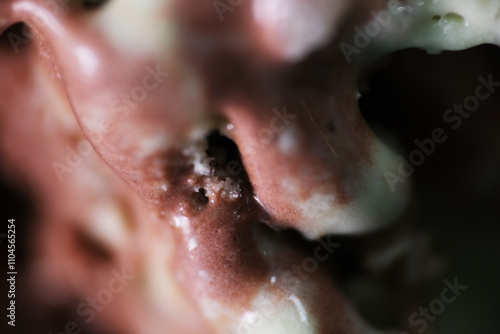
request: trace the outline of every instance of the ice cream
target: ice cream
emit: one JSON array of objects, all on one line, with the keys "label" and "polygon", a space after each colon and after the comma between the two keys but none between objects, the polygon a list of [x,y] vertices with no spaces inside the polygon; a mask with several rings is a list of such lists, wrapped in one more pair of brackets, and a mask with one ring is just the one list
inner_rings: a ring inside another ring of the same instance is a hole
[{"label": "ice cream", "polygon": [[[2,152],[10,171],[33,186],[40,201],[38,263],[54,263],[41,280],[56,294],[83,300],[89,295],[96,295],[114,268],[131,273],[134,278],[113,304],[96,317],[99,323],[123,333],[159,332],[168,322],[170,333],[374,333],[356,314],[325,273],[317,267],[318,259],[334,253],[330,243],[307,265],[303,255],[275,232],[292,227],[310,240],[333,234],[365,233],[387,226],[400,218],[409,200],[409,181],[393,192],[385,174],[398,168],[398,158],[375,136],[358,111],[358,73],[365,63],[398,49],[416,46],[435,51],[468,47],[474,43],[497,42],[496,17],[486,24],[479,19],[498,9],[498,3],[410,1],[401,2],[335,1],[236,1],[222,8],[219,2],[111,0],[91,9],[77,2],[12,0],[0,3],[0,25],[2,29],[23,21],[29,29],[8,31],[0,56],[2,74],[0,108]],[[307,279],[287,274],[292,266],[306,263]],[[85,304],[77,303],[77,312],[87,323],[94,320]]]}]

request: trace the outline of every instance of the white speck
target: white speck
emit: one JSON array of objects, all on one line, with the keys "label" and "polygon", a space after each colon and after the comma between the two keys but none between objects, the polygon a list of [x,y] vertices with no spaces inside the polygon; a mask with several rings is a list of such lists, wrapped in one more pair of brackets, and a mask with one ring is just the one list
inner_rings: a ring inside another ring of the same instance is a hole
[{"label": "white speck", "polygon": [[258,315],[257,314],[256,312],[246,311],[243,317],[246,321],[247,323],[251,325],[255,323],[257,320]]},{"label": "white speck", "polygon": [[175,225],[178,229],[179,228],[185,224],[186,224],[185,220],[187,220],[187,218],[186,217],[182,217],[176,216],[174,217]]},{"label": "white speck", "polygon": [[300,316],[300,320],[307,325],[309,324],[308,322],[307,313],[302,303],[298,297],[295,295],[293,294],[289,296],[288,299],[289,300],[293,302]]},{"label": "white speck", "polygon": [[256,196],[254,196],[254,198],[258,204],[262,207],[264,207],[262,203],[258,197]]},{"label": "white speck", "polygon": [[198,274],[199,276],[205,279],[208,279],[209,278],[208,274],[204,271],[199,271]]},{"label": "white speck", "polygon": [[272,276],[270,282],[271,280],[271,284],[275,284],[276,280],[276,276]]},{"label": "white speck", "polygon": [[138,157],[139,158],[147,157],[155,154],[156,153],[165,149],[169,146],[170,142],[170,138],[166,134],[162,133],[156,133],[158,134],[153,134],[148,137],[145,137],[139,142],[140,146]]},{"label": "white speck", "polygon": [[267,256],[273,253],[273,251],[262,250],[262,254],[265,256]]},{"label": "white speck", "polygon": [[296,130],[293,125],[289,125],[280,135],[278,140],[278,144],[280,151],[286,154],[291,154],[295,153],[299,144],[298,141],[298,135]]},{"label": "white speck", "polygon": [[56,75],[58,79],[62,79],[62,77],[60,73],[60,71],[57,65],[55,65],[54,68],[56,72]]},{"label": "white speck", "polygon": [[188,234],[189,232],[189,220],[187,217],[183,216],[176,216],[172,219],[174,219],[175,226],[176,228],[180,228],[185,234]]},{"label": "white speck", "polygon": [[161,185],[161,190],[165,192],[167,191],[167,183],[166,185],[165,183]]},{"label": "white speck", "polygon": [[231,123],[230,123],[226,125],[226,129],[230,131],[234,129],[234,125]]},{"label": "white speck", "polygon": [[78,59],[84,71],[89,75],[93,75],[98,66],[99,61],[93,50],[85,46],[80,45],[76,47],[75,52]]},{"label": "white speck", "polygon": [[188,243],[188,251],[191,251],[197,247],[197,240],[196,242],[195,238],[191,238],[189,242]]}]

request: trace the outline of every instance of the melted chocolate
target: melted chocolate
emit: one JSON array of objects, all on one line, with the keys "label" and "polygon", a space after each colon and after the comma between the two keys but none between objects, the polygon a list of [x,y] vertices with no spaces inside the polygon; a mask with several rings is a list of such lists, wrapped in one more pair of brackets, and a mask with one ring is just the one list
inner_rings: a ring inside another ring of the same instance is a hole
[{"label": "melted chocolate", "polygon": [[[257,225],[264,222],[279,228],[292,227],[313,237],[323,234],[324,230],[315,233],[318,223],[301,204],[317,195],[331,195],[333,199],[328,204],[342,210],[364,194],[363,176],[375,165],[373,149],[376,139],[358,112],[355,91],[356,68],[345,65],[339,51],[315,55],[324,59],[324,75],[310,77],[309,72],[322,72],[315,57],[298,64],[290,62],[265,39],[253,18],[251,2],[244,2],[223,25],[208,2],[200,3],[193,1],[178,2],[171,8],[160,6],[156,12],[161,16],[151,21],[151,30],[164,30],[163,21],[176,22],[166,50],[158,46],[157,54],[122,45],[104,32],[108,26],[95,24],[81,8],[71,6],[65,11],[47,7],[43,1],[21,1],[13,0],[0,3],[0,13],[8,25],[21,20],[31,27],[35,44],[18,58],[13,54],[0,54],[0,65],[9,80],[1,82],[0,116],[6,124],[16,124],[5,136],[13,135],[14,130],[23,131],[23,115],[31,114],[29,130],[19,150],[2,147],[12,166],[30,163],[41,166],[31,176],[28,169],[22,170],[47,198],[47,216],[64,222],[70,208],[58,208],[58,203],[77,190],[58,181],[51,166],[63,156],[65,145],[74,145],[87,138],[102,159],[141,196],[141,200],[159,212],[167,212],[161,220],[175,237],[175,268],[179,284],[195,305],[199,296],[207,296],[218,303],[241,312],[251,308],[251,303],[273,271],[286,270],[285,264],[300,260],[301,256],[295,253],[288,259],[278,255],[272,269],[269,258],[260,253],[258,239],[265,235],[275,237],[271,231],[259,234]],[[321,271],[311,279],[314,295],[299,295],[315,313],[321,332],[329,333],[349,326],[334,286]],[[209,135],[208,150],[196,153],[212,156],[213,162],[209,174],[199,173],[183,149]],[[40,78],[48,82],[57,107],[67,114],[53,116],[47,106],[50,100],[40,87]],[[235,143],[232,151],[221,157],[221,145],[230,140],[215,139],[214,131],[222,132]],[[87,184],[92,191],[88,194],[78,194],[72,209],[90,206],[93,188]],[[53,124],[36,133],[37,116],[56,119]],[[104,167],[92,167],[83,162],[81,168],[100,174]],[[26,92],[35,92],[43,103],[25,99]],[[113,258],[105,249],[95,246],[96,253],[107,259]],[[224,167],[232,161],[238,173],[225,173]],[[114,179],[110,184],[125,193],[129,190]],[[9,115],[13,105],[20,109],[22,116]],[[49,136],[46,147],[40,144],[41,133]],[[44,147],[45,151],[31,153],[31,146]],[[126,199],[137,206],[139,201],[131,194]],[[285,296],[285,286],[272,293]],[[262,135],[263,128],[272,132],[265,140]],[[129,99],[139,91],[144,98]],[[113,130],[103,127],[104,121],[113,125]],[[321,218],[327,223],[331,217],[326,214]],[[70,110],[74,115],[65,123]],[[286,242],[275,242],[286,249]],[[150,218],[141,224],[153,224]],[[45,21],[36,19],[43,13]],[[159,84],[149,90],[154,81]],[[74,127],[74,118],[80,130]]]}]

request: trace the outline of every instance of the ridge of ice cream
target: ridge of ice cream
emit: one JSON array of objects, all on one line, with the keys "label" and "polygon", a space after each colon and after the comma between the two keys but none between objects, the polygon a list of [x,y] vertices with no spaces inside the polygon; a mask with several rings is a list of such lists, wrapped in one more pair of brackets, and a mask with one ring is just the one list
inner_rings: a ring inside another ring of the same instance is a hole
[{"label": "ridge of ice cream", "polygon": [[[221,21],[210,2],[112,0],[96,10],[86,11],[75,1],[61,7],[49,1],[11,0],[0,3],[0,30],[22,21],[30,27],[32,45],[18,45],[19,53],[1,50],[0,122],[2,149],[7,165],[36,189],[41,202],[40,228],[41,258],[59,264],[57,273],[46,273],[45,282],[61,295],[91,296],[105,281],[110,268],[125,268],[136,277],[130,284],[130,293],[116,296],[120,306],[105,309],[109,323],[115,324],[120,332],[158,332],[166,316],[172,333],[333,333],[372,333],[320,269],[301,282],[285,279],[288,268],[303,261],[302,256],[265,225],[275,229],[294,228],[310,240],[331,234],[365,233],[391,224],[401,216],[409,197],[408,182],[393,193],[383,174],[398,167],[397,157],[376,138],[359,113],[357,103],[358,62],[349,63],[339,43],[355,38],[356,28],[375,23],[372,12],[391,10],[396,2],[342,1],[243,1]],[[478,43],[499,41],[495,13],[500,7],[499,2],[397,1],[398,15],[392,14],[390,24],[370,40],[366,49],[357,48],[361,61],[413,45],[433,51],[463,48]],[[100,242],[108,258],[97,264],[79,253],[74,244],[90,236]],[[132,317],[126,317],[136,311],[132,303],[145,306]],[[62,241],[52,245],[48,237]]]}]

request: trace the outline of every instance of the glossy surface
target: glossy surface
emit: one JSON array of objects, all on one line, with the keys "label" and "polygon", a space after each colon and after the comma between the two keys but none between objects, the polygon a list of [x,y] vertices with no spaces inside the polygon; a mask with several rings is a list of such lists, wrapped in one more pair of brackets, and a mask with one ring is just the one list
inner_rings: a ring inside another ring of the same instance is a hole
[{"label": "glossy surface", "polygon": [[[374,135],[357,110],[357,65],[347,62],[337,39],[353,35],[353,26],[367,22],[370,10],[382,10],[381,3],[352,6],[339,2],[317,1],[305,8],[305,1],[282,1],[289,13],[279,18],[260,1],[244,2],[224,14],[223,22],[210,3],[163,1],[111,1],[96,10],[86,10],[76,2],[54,6],[52,2],[12,0],[0,4],[0,22],[3,29],[18,21],[30,26],[29,44],[12,42],[0,52],[0,68],[4,78],[0,84],[1,149],[9,167],[28,180],[41,199],[40,233],[65,241],[56,245],[41,237],[42,257],[58,263],[62,274],[46,274],[58,294],[85,297],[100,287],[111,267],[127,266],[136,277],[128,293],[119,296],[122,306],[107,310],[101,321],[113,324],[122,332],[158,332],[167,317],[173,333],[233,333],[248,325],[259,333],[296,333],[371,332],[352,314],[348,305],[320,269],[305,282],[275,281],[295,263],[301,263],[303,258],[264,224],[276,229],[293,228],[312,240],[325,235],[369,232],[398,220],[408,201],[408,181],[395,193],[388,184],[384,173],[397,169],[398,159]],[[97,264],[82,256],[71,239],[74,228],[98,239],[114,261]],[[259,327],[249,320],[271,300],[271,317]],[[300,15],[296,28],[284,29],[282,23]],[[332,47],[310,56],[315,49],[331,43]],[[349,17],[345,27],[340,26],[341,17]],[[302,26],[312,29],[305,35]]]}]

